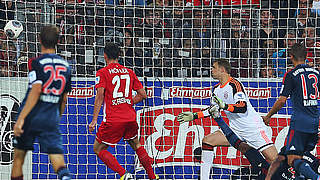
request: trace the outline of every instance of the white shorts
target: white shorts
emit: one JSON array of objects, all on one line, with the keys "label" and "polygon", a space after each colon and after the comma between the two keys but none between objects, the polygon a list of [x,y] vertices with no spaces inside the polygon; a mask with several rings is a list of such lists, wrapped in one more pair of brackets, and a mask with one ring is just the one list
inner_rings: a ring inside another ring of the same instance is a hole
[{"label": "white shorts", "polygon": [[250,131],[245,131],[247,132],[241,131],[241,132],[236,130],[231,127],[230,127],[235,134],[240,138],[240,140],[244,141],[250,145],[252,147],[260,151],[261,152],[267,148],[273,145],[273,143],[271,139],[272,135],[272,130],[270,129],[266,126],[264,126],[264,127]]}]

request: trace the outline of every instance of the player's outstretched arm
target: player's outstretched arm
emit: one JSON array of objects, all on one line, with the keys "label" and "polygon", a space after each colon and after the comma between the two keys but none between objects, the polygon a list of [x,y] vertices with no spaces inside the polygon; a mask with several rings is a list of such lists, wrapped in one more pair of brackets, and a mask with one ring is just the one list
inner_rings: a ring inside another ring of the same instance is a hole
[{"label": "player's outstretched arm", "polygon": [[28,95],[25,105],[20,113],[16,123],[14,127],[14,135],[16,136],[20,136],[23,132],[22,128],[24,124],[24,121],[25,119],[37,103],[39,99],[40,95],[42,91],[42,84],[38,83],[34,83],[36,84],[33,84],[29,94]]},{"label": "player's outstretched arm", "polygon": [[66,92],[62,94],[62,97],[60,105],[60,117],[61,117],[65,110],[65,106],[67,102],[67,92]]},{"label": "player's outstretched arm", "polygon": [[101,106],[104,100],[104,94],[105,88],[101,87],[99,87],[95,90],[97,91],[95,98],[94,107],[93,117],[92,121],[89,125],[89,130],[90,132],[94,131],[95,127],[97,123],[97,119],[101,108]]},{"label": "player's outstretched arm", "polygon": [[226,104],[225,102],[215,95],[212,97],[214,102],[219,105],[219,108],[225,110],[229,111],[233,113],[245,113],[247,110],[247,103],[244,101],[237,101],[236,104]]},{"label": "player's outstretched arm", "polygon": [[197,115],[197,113],[187,112],[183,112],[181,113],[177,116],[177,120],[180,124],[181,123],[192,121],[198,118]]},{"label": "player's outstretched arm", "polygon": [[211,106],[201,111],[193,113],[191,112],[183,112],[181,113],[177,116],[177,120],[180,124],[181,123],[192,121],[196,119],[202,118],[205,117],[209,117],[211,114],[210,109],[214,106]]},{"label": "player's outstretched arm", "polygon": [[283,107],[287,100],[287,97],[283,96],[280,96],[278,100],[275,102],[273,106],[269,112],[266,116],[262,117],[264,121],[265,124],[268,125],[269,125],[270,121],[270,119],[272,116],[273,115],[276,113]]},{"label": "player's outstretched arm", "polygon": [[136,104],[147,98],[147,96],[146,92],[144,88],[140,89],[136,91],[138,93],[134,96],[133,100],[133,104]]}]

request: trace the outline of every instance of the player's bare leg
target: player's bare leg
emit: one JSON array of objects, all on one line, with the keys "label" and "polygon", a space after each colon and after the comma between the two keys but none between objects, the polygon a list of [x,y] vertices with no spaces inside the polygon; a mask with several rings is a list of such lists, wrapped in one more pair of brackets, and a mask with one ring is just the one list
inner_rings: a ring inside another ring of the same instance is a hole
[{"label": "player's bare leg", "polygon": [[57,171],[60,167],[66,166],[65,165],[64,158],[63,154],[49,154],[49,157],[52,164],[53,168],[55,171],[56,173]]},{"label": "player's bare leg", "polygon": [[129,145],[131,146],[134,151],[135,151],[139,148],[141,147],[140,141],[139,141],[137,137],[136,138],[129,140],[128,141]]},{"label": "player's bare leg", "polygon": [[109,145],[101,143],[101,145],[96,139],[93,146],[93,150],[96,154],[109,168],[118,173],[122,177],[124,174],[125,176],[126,171],[119,163],[116,159],[107,149],[109,146]]},{"label": "player's bare leg", "polygon": [[267,148],[261,152],[265,158],[269,163],[271,163],[277,158],[278,152],[273,144],[272,146],[271,146]]},{"label": "player's bare leg", "polygon": [[208,135],[203,138],[202,142],[210,145],[215,147],[216,146],[230,146],[230,145],[227,139],[223,133],[219,130],[217,131],[215,131],[215,132]]},{"label": "player's bare leg", "polygon": [[210,172],[212,165],[214,157],[214,147],[219,146],[230,146],[230,145],[227,139],[221,131],[215,131],[215,132],[204,137],[202,141],[202,154],[201,159],[202,163],[201,164],[200,175],[200,179],[203,180],[208,180],[210,175]]},{"label": "player's bare leg", "polygon": [[273,175],[280,166],[282,161],[284,161],[286,159],[285,156],[281,155],[278,155],[276,159],[272,162],[268,170],[267,176],[266,176],[265,180],[271,180],[271,179]]},{"label": "player's bare leg", "polygon": [[11,175],[11,179],[14,180],[22,180],[23,178],[23,173],[22,169],[24,162],[25,156],[27,152],[27,151],[15,148],[14,149],[14,158],[12,168]]},{"label": "player's bare leg", "polygon": [[139,159],[139,160],[143,166],[146,171],[148,175],[149,179],[158,179],[158,178],[154,173],[153,169],[152,168],[152,160],[149,156],[144,148],[140,143],[138,137],[136,137],[133,139],[128,140],[128,142],[133,149],[136,153]]},{"label": "player's bare leg", "polygon": [[101,142],[101,144],[96,140],[94,141],[93,150],[96,154],[96,155],[100,155],[98,154],[103,150],[108,148],[109,146],[106,144],[102,144]]},{"label": "player's bare leg", "polygon": [[64,155],[62,154],[49,154],[49,157],[54,170],[58,175],[59,179],[71,179],[71,176],[69,170],[66,168],[64,159]]}]

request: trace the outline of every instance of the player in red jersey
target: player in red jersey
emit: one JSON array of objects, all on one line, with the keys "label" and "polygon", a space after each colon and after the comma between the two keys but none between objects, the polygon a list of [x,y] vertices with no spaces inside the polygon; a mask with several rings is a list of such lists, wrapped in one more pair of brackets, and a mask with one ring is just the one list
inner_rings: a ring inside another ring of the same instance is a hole
[{"label": "player in red jersey", "polygon": [[[94,108],[93,119],[89,126],[89,131],[92,132],[95,128],[102,103],[104,103],[104,118],[98,130],[94,144],[94,151],[103,162],[110,168],[121,175],[120,180],[132,179],[132,175],[125,170],[118,162],[115,158],[107,149],[110,145],[116,145],[122,138],[129,143],[131,147],[135,150],[141,163],[145,169],[150,179],[158,179],[158,176],[155,175],[151,165],[152,161],[144,148],[140,143],[138,137],[138,125],[136,119],[136,112],[133,107],[133,105],[141,101],[147,97],[146,93],[141,83],[133,71],[123,66],[118,63],[118,58],[120,50],[116,44],[112,43],[107,43],[104,49],[104,56],[107,66],[99,70],[96,74],[96,94]],[[138,93],[132,98],[132,92],[133,90]]]}]

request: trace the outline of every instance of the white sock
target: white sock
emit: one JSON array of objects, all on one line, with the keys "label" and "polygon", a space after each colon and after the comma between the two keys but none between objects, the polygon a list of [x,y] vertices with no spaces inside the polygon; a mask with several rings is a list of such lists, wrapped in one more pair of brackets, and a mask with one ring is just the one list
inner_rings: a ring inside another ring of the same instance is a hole
[{"label": "white sock", "polygon": [[213,151],[206,150],[202,150],[202,154],[201,159],[202,161],[200,169],[200,180],[209,180],[210,172],[213,162],[214,156],[214,152],[215,148],[214,147]]}]

